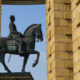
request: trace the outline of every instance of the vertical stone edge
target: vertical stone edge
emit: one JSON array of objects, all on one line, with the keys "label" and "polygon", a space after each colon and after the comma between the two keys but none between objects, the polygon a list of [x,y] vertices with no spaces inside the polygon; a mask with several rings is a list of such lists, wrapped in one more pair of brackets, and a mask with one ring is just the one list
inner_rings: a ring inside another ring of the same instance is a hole
[{"label": "vertical stone edge", "polygon": [[[55,59],[55,53],[53,56],[52,54],[55,48],[55,45],[54,47],[52,43],[55,41],[55,38],[52,39],[52,38],[54,34],[54,16],[53,12],[54,6],[53,8],[54,5],[53,0],[46,0],[46,30],[47,44],[47,80],[53,80],[53,77],[55,77],[55,71],[54,66],[55,68],[55,62],[52,61]],[[52,66],[52,64],[53,64],[53,65]]]},{"label": "vertical stone edge", "polygon": [[80,0],[72,0],[72,34],[73,40],[72,38],[73,42],[73,62],[74,76],[74,80],[79,80],[80,78]]}]

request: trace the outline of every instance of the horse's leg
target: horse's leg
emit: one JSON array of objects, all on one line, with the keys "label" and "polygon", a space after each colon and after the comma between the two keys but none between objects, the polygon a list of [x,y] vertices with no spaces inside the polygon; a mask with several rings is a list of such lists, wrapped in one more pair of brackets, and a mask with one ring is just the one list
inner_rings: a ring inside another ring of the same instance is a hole
[{"label": "horse's leg", "polygon": [[4,61],[3,59],[2,63],[6,71],[7,69],[8,73],[12,73],[11,72],[8,68]]},{"label": "horse's leg", "polygon": [[24,55],[24,60],[22,70],[22,72],[25,72],[25,69],[26,65],[29,55],[28,53],[25,57]]},{"label": "horse's leg", "polygon": [[38,64],[40,53],[38,51],[34,50],[30,50],[28,51],[32,54],[36,54],[37,56],[36,61],[35,59],[35,63],[33,63],[33,67],[34,67]]},{"label": "horse's leg", "polygon": [[3,64],[3,65],[6,71],[7,69],[8,73],[10,73],[12,72],[8,69],[7,64],[6,66],[4,59],[5,61],[5,54],[3,52],[2,57],[1,63]]},{"label": "horse's leg", "polygon": [[36,61],[35,59],[35,63],[33,63],[33,67],[34,67],[38,64],[39,60],[40,54],[38,51],[34,51],[34,53],[32,53],[37,55]]},{"label": "horse's leg", "polygon": [[11,72],[6,65],[5,62],[2,62],[2,63],[4,66],[5,70],[9,71],[8,72],[8,73],[12,73]]}]

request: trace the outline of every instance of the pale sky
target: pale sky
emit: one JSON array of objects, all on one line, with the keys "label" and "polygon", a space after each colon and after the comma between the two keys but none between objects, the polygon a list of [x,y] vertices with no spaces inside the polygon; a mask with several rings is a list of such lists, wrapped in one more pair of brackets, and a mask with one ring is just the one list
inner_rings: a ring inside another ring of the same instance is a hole
[{"label": "pale sky", "polygon": [[[1,31],[2,37],[7,37],[9,33],[9,21],[10,23],[9,16],[11,15],[15,15],[16,19],[15,23],[17,27],[18,31],[23,33],[24,31],[29,25],[37,23],[35,24],[42,24],[42,28],[44,37],[44,41],[42,42],[36,43],[36,47],[35,49],[40,52],[40,59],[38,65],[34,68],[33,69],[32,65],[34,62],[36,58],[36,55],[30,55],[28,62],[26,66],[26,72],[31,72],[31,73],[33,76],[35,80],[47,80],[47,71],[46,67],[47,69],[46,62],[47,64],[46,59],[46,12],[45,5],[34,5],[36,6],[32,5],[33,6],[29,5],[25,5],[21,6],[13,5],[15,6],[11,5],[10,6],[8,5],[2,5],[2,10],[1,25]],[[10,62],[8,63],[9,54],[7,54],[5,58],[5,61],[7,65],[12,72],[21,72],[22,65],[23,61],[23,58],[19,56],[13,55],[12,56]],[[2,64],[0,64],[0,71],[3,72],[7,72],[4,69]]]}]

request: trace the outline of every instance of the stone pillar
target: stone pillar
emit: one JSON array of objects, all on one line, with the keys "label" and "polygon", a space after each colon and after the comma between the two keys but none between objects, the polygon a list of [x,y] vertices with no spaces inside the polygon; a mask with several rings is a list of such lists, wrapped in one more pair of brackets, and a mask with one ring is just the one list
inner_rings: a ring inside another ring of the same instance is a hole
[{"label": "stone pillar", "polygon": [[71,9],[71,0],[46,0],[46,22],[47,28],[46,26],[47,32],[47,79],[50,80],[73,80],[73,60],[72,45],[72,24]]},{"label": "stone pillar", "polygon": [[2,3],[1,5],[2,0],[0,0],[0,37],[1,35],[1,7]]},{"label": "stone pillar", "polygon": [[73,40],[73,59],[74,73],[74,80],[80,80],[80,0],[72,0],[72,23],[73,21],[72,26]]}]

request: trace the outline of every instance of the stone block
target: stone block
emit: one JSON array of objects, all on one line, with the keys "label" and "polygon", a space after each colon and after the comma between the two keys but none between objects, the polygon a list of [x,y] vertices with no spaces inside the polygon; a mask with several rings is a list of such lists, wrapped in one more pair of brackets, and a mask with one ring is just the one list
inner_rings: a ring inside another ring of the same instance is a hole
[{"label": "stone block", "polygon": [[80,73],[76,73],[74,76],[74,80],[80,80]]},{"label": "stone block", "polygon": [[54,10],[54,5],[53,0],[47,0],[46,3],[46,11],[47,15],[49,12]]},{"label": "stone block", "polygon": [[73,27],[72,26],[72,31],[73,31],[80,26],[77,25],[80,23],[80,19],[78,18],[74,20],[72,25]]},{"label": "stone block", "polygon": [[52,79],[56,76],[55,72],[55,69],[54,69],[51,74],[51,80],[54,80]]},{"label": "stone block", "polygon": [[74,30],[72,34],[73,36],[73,43],[76,39],[77,41],[78,36],[77,38],[77,30]]},{"label": "stone block", "polygon": [[80,49],[80,38],[79,38],[75,40],[73,44],[73,50],[74,52]]},{"label": "stone block", "polygon": [[60,69],[55,69],[56,77],[59,77],[57,76],[62,77],[68,77],[69,75],[69,70],[67,69],[62,68],[64,69],[62,69],[58,68]]},{"label": "stone block", "polygon": [[74,64],[74,74],[79,73],[80,71],[80,61],[79,61],[75,63]]},{"label": "stone block", "polygon": [[58,68],[66,68],[66,65],[65,60],[61,59],[56,59],[55,62],[55,67]]},{"label": "stone block", "polygon": [[47,64],[47,72],[49,73],[51,71],[51,67],[50,64],[51,64],[49,60],[50,60],[48,57]]},{"label": "stone block", "polygon": [[70,11],[72,14],[71,9],[71,4],[67,4],[67,11]]},{"label": "stone block", "polygon": [[65,36],[67,35],[55,35],[55,42],[59,42],[66,43],[72,43],[72,36],[70,37]]},{"label": "stone block", "polygon": [[69,70],[69,76],[71,77],[70,80],[73,80],[73,68]]},{"label": "stone block", "polygon": [[76,9],[77,12],[75,13],[77,14],[76,17],[77,19],[78,17],[80,21],[80,10],[79,12],[80,8],[80,5],[78,5]]},{"label": "stone block", "polygon": [[50,63],[54,61],[55,59],[55,53],[52,53],[50,57],[49,56],[49,61]]},{"label": "stone block", "polygon": [[69,60],[66,62],[67,66],[68,69],[72,69],[71,68],[73,69],[73,61],[72,59],[70,60]]},{"label": "stone block", "polygon": [[60,57],[60,52],[55,51],[54,54],[55,52],[55,59],[59,59]]},{"label": "stone block", "polygon": [[50,0],[47,0],[46,3],[46,10],[49,11],[51,7],[50,4]]},{"label": "stone block", "polygon": [[74,60],[62,59],[56,59],[55,62],[55,66],[56,68],[65,69],[63,68],[68,69],[73,69],[73,65],[72,61]]},{"label": "stone block", "polygon": [[71,44],[69,43],[70,44],[66,43],[65,50],[66,51],[72,51],[73,50],[72,47],[72,42]]},{"label": "stone block", "polygon": [[57,11],[59,10],[59,5],[60,4],[56,3],[54,5],[54,10]]},{"label": "stone block", "polygon": [[50,46],[47,50],[47,56],[48,58],[50,54],[51,56],[51,48]]},{"label": "stone block", "polygon": [[[52,37],[50,43],[49,41],[49,46],[47,47],[52,47],[52,45],[54,49],[53,50],[56,48],[54,46],[56,45],[53,45],[55,41],[55,37]],[[51,52],[52,52],[52,51],[51,50]]]},{"label": "stone block", "polygon": [[56,77],[55,80],[65,80],[65,77]]},{"label": "stone block", "polygon": [[66,59],[64,60],[69,59],[68,54],[67,52],[60,52],[60,59]]},{"label": "stone block", "polygon": [[56,27],[60,27],[58,26],[63,27],[71,27],[72,25],[72,24],[71,20],[59,19],[55,19],[54,24]]},{"label": "stone block", "polygon": [[65,27],[69,24],[68,23],[67,20],[63,19],[60,19],[60,26]]},{"label": "stone block", "polygon": [[75,53],[74,51],[73,60],[74,64],[75,63],[79,61],[80,61],[80,51],[78,49]]},{"label": "stone block", "polygon": [[64,12],[60,11],[55,11],[54,14],[54,18],[64,18]]},{"label": "stone block", "polygon": [[56,26],[60,26],[60,19],[55,19],[54,22],[55,27]]},{"label": "stone block", "polygon": [[[73,60],[73,52],[68,54],[68,59],[72,59]],[[67,54],[67,53],[66,52],[66,54]],[[72,62],[73,62],[74,61],[72,61]]]},{"label": "stone block", "polygon": [[55,60],[51,62],[51,70],[54,71],[55,69]]},{"label": "stone block", "polygon": [[77,13],[77,9],[75,9],[74,11],[73,9],[72,16],[72,20],[73,22],[76,18],[77,20],[77,15],[76,17]]},{"label": "stone block", "polygon": [[80,37],[80,27],[77,27],[79,28],[75,28],[77,29],[73,31],[73,41],[74,41]]},{"label": "stone block", "polygon": [[67,52],[72,51],[72,44],[68,43],[56,43],[55,46],[55,51],[63,51]]},{"label": "stone block", "polygon": [[61,0],[54,0],[54,3],[61,3]]},{"label": "stone block", "polygon": [[63,3],[59,4],[59,10],[62,11],[66,11],[67,10],[67,6]]},{"label": "stone block", "polygon": [[55,28],[54,32],[56,36],[58,34],[59,35],[60,34],[64,35],[62,34],[72,34],[72,28],[70,27],[55,27]]},{"label": "stone block", "polygon": [[64,43],[55,43],[55,51],[65,51],[65,48],[66,44]]},{"label": "stone block", "polygon": [[71,6],[72,12],[77,6],[77,4],[76,6],[74,1],[75,0],[73,0],[71,5],[73,6]]},{"label": "stone block", "polygon": [[64,13],[64,18],[66,19],[70,19],[71,20],[72,19],[71,10],[69,13],[68,11]]},{"label": "stone block", "polygon": [[73,80],[73,79],[72,75],[71,77],[66,77],[65,80]]},{"label": "stone block", "polygon": [[52,44],[51,48],[51,52],[52,54],[55,50],[55,44]]},{"label": "stone block", "polygon": [[71,4],[71,0],[61,0],[61,3],[70,4]]}]

